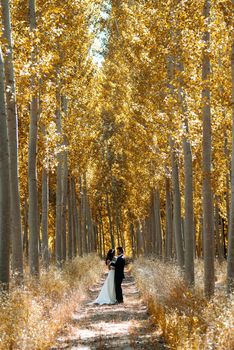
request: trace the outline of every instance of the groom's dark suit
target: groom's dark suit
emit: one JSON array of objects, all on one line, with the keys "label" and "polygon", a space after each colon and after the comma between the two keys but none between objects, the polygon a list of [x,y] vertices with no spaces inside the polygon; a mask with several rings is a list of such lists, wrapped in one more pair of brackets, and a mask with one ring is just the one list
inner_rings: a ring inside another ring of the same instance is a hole
[{"label": "groom's dark suit", "polygon": [[125,260],[123,254],[122,254],[118,256],[116,261],[115,263],[111,263],[111,265],[115,267],[115,282],[116,298],[118,302],[123,302],[123,298],[121,285],[124,278],[125,278],[124,273]]}]

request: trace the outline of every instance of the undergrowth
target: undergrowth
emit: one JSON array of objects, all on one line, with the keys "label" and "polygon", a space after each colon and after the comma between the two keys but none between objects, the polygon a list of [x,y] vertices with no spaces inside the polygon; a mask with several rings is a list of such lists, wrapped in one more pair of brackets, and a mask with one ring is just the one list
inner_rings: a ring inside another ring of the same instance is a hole
[{"label": "undergrowth", "polygon": [[208,301],[203,295],[202,287],[203,265],[200,261],[196,261],[196,286],[193,290],[188,288],[178,267],[170,263],[166,263],[156,260],[147,260],[139,259],[133,266],[133,273],[136,279],[138,287],[148,307],[154,321],[159,327],[166,342],[170,349],[208,350],[213,349],[234,350],[234,296],[228,298],[225,289],[225,277],[226,267],[224,262],[222,265],[216,264],[216,292],[214,297]]},{"label": "undergrowth", "polygon": [[40,283],[26,275],[23,288],[12,286],[9,295],[0,295],[0,350],[20,350],[49,349],[54,341],[58,333],[70,318],[76,307],[85,296],[86,290],[99,279],[103,269],[103,265],[100,260],[96,255],[89,255],[82,258],[78,257],[65,265],[63,270],[59,270],[52,266],[49,271],[41,270]]}]

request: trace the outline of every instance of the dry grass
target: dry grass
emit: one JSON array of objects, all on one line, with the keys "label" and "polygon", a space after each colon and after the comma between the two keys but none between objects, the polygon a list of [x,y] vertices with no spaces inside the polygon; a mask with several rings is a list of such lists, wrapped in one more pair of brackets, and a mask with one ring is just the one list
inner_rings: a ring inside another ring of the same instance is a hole
[{"label": "dry grass", "polygon": [[40,283],[26,276],[24,287],[20,288],[13,287],[9,296],[0,295],[0,350],[17,349],[27,350],[40,349],[49,349],[57,334],[64,326],[71,316],[77,305],[84,298],[87,288],[98,280],[103,270],[103,265],[98,257],[94,255],[90,255],[83,258],[76,258],[71,262],[66,264],[62,272],[53,267],[48,271],[41,271]]},{"label": "dry grass", "polygon": [[192,290],[187,287],[180,272],[179,268],[172,264],[154,260],[143,260],[139,259],[133,266],[133,271],[140,291],[148,305],[151,314],[155,322],[160,328],[167,344],[173,349],[196,349],[203,350],[214,349],[234,350],[234,296],[228,300],[225,291],[225,281],[226,263],[216,265],[216,292],[214,298],[208,302],[204,297],[202,291],[203,266],[202,262],[196,261],[196,276],[197,284],[196,288]]}]

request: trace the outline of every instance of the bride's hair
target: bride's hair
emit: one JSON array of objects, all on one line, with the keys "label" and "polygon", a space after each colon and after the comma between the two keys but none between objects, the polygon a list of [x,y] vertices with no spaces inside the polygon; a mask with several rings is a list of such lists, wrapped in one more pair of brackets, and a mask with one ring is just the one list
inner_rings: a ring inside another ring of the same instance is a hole
[{"label": "bride's hair", "polygon": [[115,253],[115,250],[114,249],[110,249],[107,254],[106,258],[105,262],[106,260],[106,264],[107,266],[107,261],[110,260],[110,262],[113,258]]}]

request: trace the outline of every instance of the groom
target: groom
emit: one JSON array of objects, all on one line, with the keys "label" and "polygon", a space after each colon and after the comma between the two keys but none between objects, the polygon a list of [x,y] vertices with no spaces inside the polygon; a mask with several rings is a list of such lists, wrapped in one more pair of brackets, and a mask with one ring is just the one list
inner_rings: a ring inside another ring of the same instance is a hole
[{"label": "groom", "polygon": [[115,282],[116,298],[118,303],[123,303],[123,298],[122,289],[121,285],[124,278],[125,278],[124,273],[124,269],[125,261],[123,253],[123,249],[122,247],[118,247],[117,250],[117,258],[116,262],[110,263],[112,264],[110,265],[115,267]]}]

